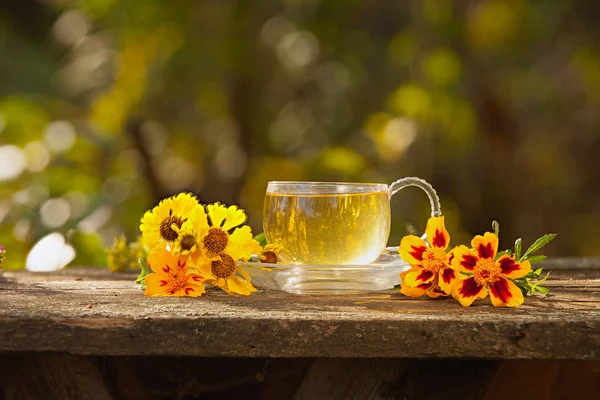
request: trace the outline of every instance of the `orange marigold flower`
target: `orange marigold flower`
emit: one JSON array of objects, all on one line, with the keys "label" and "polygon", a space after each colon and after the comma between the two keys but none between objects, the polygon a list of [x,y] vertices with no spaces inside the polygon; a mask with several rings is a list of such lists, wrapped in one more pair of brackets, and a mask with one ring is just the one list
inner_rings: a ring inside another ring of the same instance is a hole
[{"label": "orange marigold flower", "polygon": [[463,245],[455,249],[454,257],[452,264],[458,271],[465,272],[472,275],[467,277],[461,277],[456,283],[452,290],[453,297],[459,301],[462,306],[469,306],[478,298],[486,298],[489,291],[492,304],[497,307],[516,307],[522,304],[524,300],[522,292],[511,280],[523,277],[529,273],[531,266],[529,261],[517,262],[515,258],[508,255],[501,256],[498,260],[494,260],[498,247],[498,238],[494,233],[486,232],[483,236],[479,235],[475,236],[471,242],[472,250]]},{"label": "orange marigold flower", "polygon": [[451,293],[452,287],[459,275],[451,265],[453,252],[447,253],[446,250],[450,242],[450,236],[444,225],[444,216],[432,217],[427,221],[426,236],[429,244],[419,237],[411,235],[403,237],[399,249],[400,257],[411,265],[411,269],[401,274],[401,293],[411,297],[419,297],[425,294],[433,298]]},{"label": "orange marigold flower", "polygon": [[150,267],[154,273],[148,274],[145,279],[146,287],[145,296],[184,296],[197,297],[205,293],[204,280],[202,276],[194,269],[190,268],[187,256],[178,256],[172,255],[169,251],[162,249],[149,255],[147,261]]}]

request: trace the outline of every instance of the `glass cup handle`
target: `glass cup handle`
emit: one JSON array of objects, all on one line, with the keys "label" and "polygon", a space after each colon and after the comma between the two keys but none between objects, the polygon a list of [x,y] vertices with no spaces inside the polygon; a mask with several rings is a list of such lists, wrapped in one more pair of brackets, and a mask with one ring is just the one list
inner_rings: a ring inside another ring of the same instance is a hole
[{"label": "glass cup handle", "polygon": [[423,190],[427,195],[429,199],[431,206],[431,213],[432,217],[438,217],[442,215],[440,202],[436,192],[430,184],[424,180],[416,177],[407,177],[398,180],[389,185],[388,192],[390,199],[394,194],[408,186],[415,186]]}]

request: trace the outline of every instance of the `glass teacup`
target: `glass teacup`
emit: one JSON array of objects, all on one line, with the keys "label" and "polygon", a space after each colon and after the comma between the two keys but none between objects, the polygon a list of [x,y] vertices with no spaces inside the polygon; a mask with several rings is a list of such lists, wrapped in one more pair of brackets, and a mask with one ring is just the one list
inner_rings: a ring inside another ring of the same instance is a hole
[{"label": "glass teacup", "polygon": [[362,265],[369,264],[376,260],[386,248],[391,226],[390,199],[393,194],[408,186],[417,186],[426,192],[430,200],[433,216],[441,215],[439,200],[434,189],[426,182],[418,178],[411,177],[398,180],[390,185],[371,183],[303,182],[283,181],[276,181],[268,183],[264,205],[263,225],[267,241],[283,246],[281,256],[286,262],[314,265]]}]

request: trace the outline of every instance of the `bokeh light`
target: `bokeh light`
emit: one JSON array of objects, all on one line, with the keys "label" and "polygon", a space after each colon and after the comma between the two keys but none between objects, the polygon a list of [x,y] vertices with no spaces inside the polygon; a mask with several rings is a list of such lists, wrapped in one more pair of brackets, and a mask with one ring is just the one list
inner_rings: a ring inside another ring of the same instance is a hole
[{"label": "bokeh light", "polygon": [[[301,0],[241,2],[235,7],[227,2],[140,2],[129,0],[32,1],[26,17],[7,7],[2,13],[0,59],[0,242],[13,254],[2,267],[9,269],[23,268],[30,249],[44,237],[76,250],[75,264],[105,265],[103,249],[121,232],[134,241],[142,213],[163,197],[182,191],[192,191],[203,200],[237,204],[246,209],[254,232],[261,232],[263,196],[268,180],[373,181],[388,183],[405,176],[418,176],[430,181],[439,193],[454,238],[464,238],[488,229],[493,218],[501,222],[501,240],[507,247],[520,235],[526,244],[548,231],[561,233],[548,250],[550,255],[600,255],[594,230],[600,225],[600,171],[597,160],[600,149],[600,29],[594,18],[597,1],[576,2],[497,0],[462,2],[455,0],[413,0],[402,2]],[[395,197],[390,245],[396,245],[409,223],[422,231],[429,207],[418,194],[407,191]],[[63,266],[61,249],[50,268]]]},{"label": "bokeh light", "polygon": [[27,163],[27,159],[23,150],[14,145],[5,145],[0,147],[0,181],[14,179],[20,175],[26,167]]}]

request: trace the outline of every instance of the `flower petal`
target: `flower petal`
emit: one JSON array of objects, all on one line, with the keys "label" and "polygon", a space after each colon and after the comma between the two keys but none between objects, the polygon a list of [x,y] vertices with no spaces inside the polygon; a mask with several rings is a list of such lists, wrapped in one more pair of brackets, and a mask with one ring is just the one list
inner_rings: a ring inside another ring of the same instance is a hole
[{"label": "flower petal", "polygon": [[147,211],[141,219],[139,228],[142,234],[142,239],[145,246],[152,250],[159,250],[165,247],[166,243],[161,236],[159,230],[161,221],[153,211]]},{"label": "flower petal", "polygon": [[196,197],[190,193],[182,192],[172,198],[172,203],[173,213],[181,216],[185,219],[191,213],[199,206],[199,204]]},{"label": "flower petal", "polygon": [[188,284],[195,285],[203,285],[205,282],[205,278],[197,273],[196,271],[193,271],[195,272],[189,273],[187,278]]},{"label": "flower petal", "polygon": [[415,287],[412,287],[402,282],[400,290],[401,293],[407,296],[412,298],[416,298],[420,297],[427,292],[426,291],[426,290],[432,287],[433,283],[431,282],[421,284]]},{"label": "flower petal", "polygon": [[166,250],[164,249],[158,250],[160,251],[151,252],[147,259],[147,263],[153,272],[160,275],[167,275],[171,273],[171,269],[177,265],[177,259]]},{"label": "flower petal", "polygon": [[217,203],[210,204],[206,207],[208,212],[208,218],[209,216],[211,226],[216,227],[221,227],[221,226],[227,215],[227,208],[223,205],[217,202]]},{"label": "flower petal", "polygon": [[453,260],[455,256],[455,253],[458,248],[458,247],[459,246],[455,247],[447,253],[447,261],[448,265],[452,265]]},{"label": "flower petal", "polygon": [[240,209],[236,206],[231,206],[227,208],[227,212],[225,222],[222,227],[223,229],[227,231],[235,227],[237,227],[245,223],[247,219],[247,216],[244,210]]},{"label": "flower petal", "polygon": [[225,252],[230,255],[235,260],[247,260],[251,255],[260,253],[262,249],[257,241],[253,239],[251,229],[249,226],[246,225],[239,228],[236,228],[233,233],[229,237],[229,241]]},{"label": "flower petal", "polygon": [[529,273],[531,269],[531,265],[529,261],[525,261],[518,263],[515,258],[506,255],[499,258],[496,262],[500,269],[502,274],[507,277],[513,279],[521,278]]},{"label": "flower petal", "polygon": [[244,280],[237,276],[233,276],[232,278],[227,279],[227,281],[229,292],[235,293],[243,295],[249,295],[256,290],[252,284]]},{"label": "flower petal", "polygon": [[158,231],[148,230],[142,231],[142,239],[143,243],[149,250],[154,251],[158,251],[162,250],[166,248],[166,243]]},{"label": "flower petal", "polygon": [[208,221],[207,215],[203,206],[198,206],[190,216],[183,224],[179,231],[184,230],[192,230],[198,237],[202,237],[206,235],[210,227]]},{"label": "flower petal", "polygon": [[492,259],[494,258],[497,252],[498,246],[498,237],[494,233],[486,232],[483,236],[479,235],[475,236],[471,242],[472,248],[479,257],[479,258]]},{"label": "flower petal", "polygon": [[237,268],[237,272],[241,274],[244,279],[249,283],[251,284],[251,277],[243,268],[239,267]]},{"label": "flower petal", "polygon": [[493,305],[497,307],[516,307],[522,304],[524,300],[521,290],[511,281],[502,277],[500,277],[494,284],[490,285],[490,296]]},{"label": "flower petal", "polygon": [[152,211],[157,217],[160,221],[161,221],[168,217],[171,213],[173,209],[173,198],[171,197],[161,200],[158,205],[153,208]]},{"label": "flower petal", "polygon": [[422,284],[431,282],[434,278],[435,274],[429,270],[421,269],[417,269],[419,270],[412,271],[405,275],[403,282],[406,286],[416,287]]},{"label": "flower petal", "polygon": [[439,286],[437,285],[433,285],[428,289],[426,290],[426,294],[431,298],[437,298],[441,296],[447,296],[447,294],[443,292]]},{"label": "flower petal", "polygon": [[211,268],[212,266],[212,260],[208,258],[200,251],[196,251],[195,253],[191,254],[190,259],[191,263],[190,268],[196,271],[204,278],[210,277],[212,274]]},{"label": "flower petal", "polygon": [[147,296],[166,296],[171,289],[169,282],[167,278],[158,274],[153,273],[146,275],[145,281],[146,285],[145,294]]},{"label": "flower petal", "polygon": [[409,235],[402,238],[399,249],[399,253],[401,258],[406,262],[412,265],[421,265],[423,258],[423,253],[427,250],[427,246],[425,242],[420,238],[413,235]]},{"label": "flower petal", "polygon": [[439,279],[438,283],[441,290],[447,294],[452,294],[452,288],[457,279],[459,278],[459,274],[453,268],[449,267],[444,267],[439,270]]},{"label": "flower petal", "polygon": [[205,293],[205,289],[203,285],[191,284],[187,284],[175,294],[179,296],[192,297],[198,297]]},{"label": "flower petal", "polygon": [[458,280],[460,281],[456,282],[452,289],[452,296],[463,306],[469,306],[478,298],[485,298],[487,295],[487,291],[485,287],[478,284],[473,277],[467,277],[469,278]]},{"label": "flower petal", "polygon": [[408,273],[420,270],[420,267],[411,265],[409,269],[400,273],[401,282],[405,281],[405,277]]},{"label": "flower petal", "polygon": [[457,271],[462,272],[462,271],[473,272],[474,269],[478,261],[478,258],[476,254],[465,246],[461,245],[453,250],[453,257],[451,263],[452,267],[456,269]]},{"label": "flower petal", "polygon": [[450,240],[450,236],[445,228],[444,221],[444,215],[439,217],[433,217],[429,218],[426,229],[426,233],[427,239],[431,246],[437,248],[445,249],[448,247]]}]

